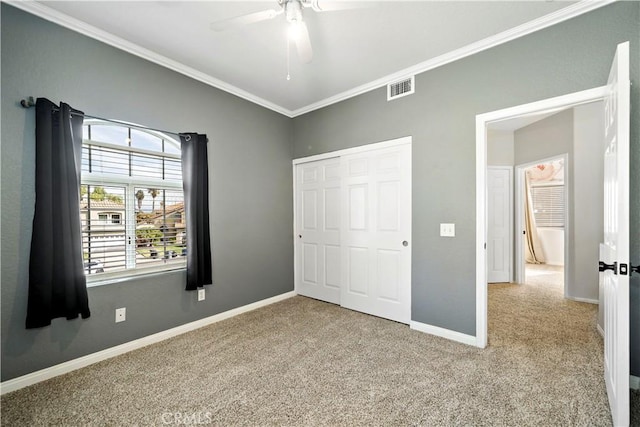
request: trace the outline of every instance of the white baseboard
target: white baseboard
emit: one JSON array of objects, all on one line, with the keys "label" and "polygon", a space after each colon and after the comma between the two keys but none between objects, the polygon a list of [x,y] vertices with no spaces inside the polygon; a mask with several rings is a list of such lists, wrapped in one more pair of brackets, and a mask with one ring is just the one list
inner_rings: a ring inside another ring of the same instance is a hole
[{"label": "white baseboard", "polygon": [[0,383],[0,394],[8,393],[90,365],[128,352],[152,344],[168,339],[238,315],[296,296],[295,290],[286,293],[262,300],[173,328],[138,339],[110,348],[78,358],[15,378]]},{"label": "white baseboard", "polygon": [[602,337],[604,338],[604,331],[600,325],[598,323],[597,326],[597,330]]},{"label": "white baseboard", "polygon": [[599,301],[596,299],[592,299],[577,297],[568,296],[567,299],[574,301],[588,303],[592,304],[599,305]]},{"label": "white baseboard", "polygon": [[476,346],[477,344],[477,340],[475,336],[472,336],[458,332],[427,324],[421,323],[422,322],[410,321],[410,327],[411,329],[444,338],[454,341],[469,345]]},{"label": "white baseboard", "polygon": [[640,390],[640,377],[630,375],[630,379],[629,384],[630,384],[630,388],[636,390]]}]

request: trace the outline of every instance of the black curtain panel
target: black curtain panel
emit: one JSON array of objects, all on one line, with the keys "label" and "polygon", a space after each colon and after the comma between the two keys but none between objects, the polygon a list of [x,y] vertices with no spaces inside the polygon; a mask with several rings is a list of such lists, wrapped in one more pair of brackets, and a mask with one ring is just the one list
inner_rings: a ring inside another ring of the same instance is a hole
[{"label": "black curtain panel", "polygon": [[29,266],[29,287],[26,328],[37,328],[50,325],[52,319],[62,317],[73,319],[79,316],[86,319],[90,316],[81,244],[81,225],[79,207],[83,113],[63,103],[57,106],[47,99],[38,98],[36,104],[36,151],[35,184],[36,196]]},{"label": "black curtain panel", "polygon": [[181,158],[184,194],[186,219],[187,253],[187,279],[186,290],[193,290],[212,283],[212,270],[209,213],[207,136],[194,133],[180,134],[181,144]]}]

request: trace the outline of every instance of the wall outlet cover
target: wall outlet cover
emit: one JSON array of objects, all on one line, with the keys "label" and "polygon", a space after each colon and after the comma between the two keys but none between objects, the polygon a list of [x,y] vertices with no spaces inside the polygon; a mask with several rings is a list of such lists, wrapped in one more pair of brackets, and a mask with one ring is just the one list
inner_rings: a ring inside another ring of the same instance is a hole
[{"label": "wall outlet cover", "polygon": [[198,301],[202,301],[205,300],[205,290],[203,289],[199,289],[198,292]]},{"label": "wall outlet cover", "polygon": [[126,320],[126,308],[119,308],[115,310],[115,322],[117,323],[122,322]]}]

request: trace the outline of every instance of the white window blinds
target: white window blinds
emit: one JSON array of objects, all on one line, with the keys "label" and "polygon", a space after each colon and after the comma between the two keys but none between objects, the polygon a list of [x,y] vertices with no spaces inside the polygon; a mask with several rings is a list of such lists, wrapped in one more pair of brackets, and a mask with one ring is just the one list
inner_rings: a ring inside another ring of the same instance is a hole
[{"label": "white window blinds", "polygon": [[553,185],[549,186],[539,186],[531,187],[531,191],[532,201],[537,227],[548,227],[563,228],[565,223],[565,190],[564,185]]}]

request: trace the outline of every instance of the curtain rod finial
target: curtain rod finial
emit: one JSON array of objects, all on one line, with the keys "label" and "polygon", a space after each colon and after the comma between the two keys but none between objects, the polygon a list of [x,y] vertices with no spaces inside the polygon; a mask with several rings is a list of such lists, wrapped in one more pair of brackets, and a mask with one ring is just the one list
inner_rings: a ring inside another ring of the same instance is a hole
[{"label": "curtain rod finial", "polygon": [[33,97],[31,96],[30,96],[26,98],[28,99],[24,99],[20,101],[21,106],[25,108],[29,108],[35,106],[35,102]]}]

